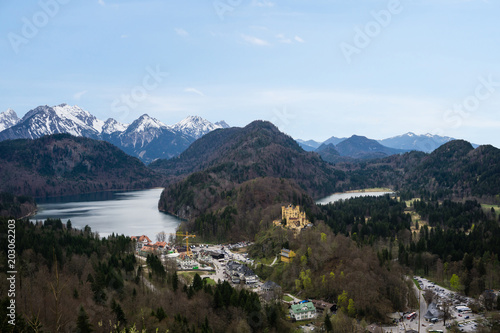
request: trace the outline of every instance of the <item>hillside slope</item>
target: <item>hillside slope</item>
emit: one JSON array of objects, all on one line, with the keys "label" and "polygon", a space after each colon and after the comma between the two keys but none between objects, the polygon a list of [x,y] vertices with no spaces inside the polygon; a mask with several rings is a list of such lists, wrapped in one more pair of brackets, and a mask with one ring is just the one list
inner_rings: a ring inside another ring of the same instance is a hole
[{"label": "hillside slope", "polygon": [[461,140],[456,140],[446,143],[429,154],[421,152],[414,151],[400,155],[394,155],[381,159],[355,164],[338,165],[346,172],[350,187],[355,188],[386,186],[406,192],[411,196],[421,196],[461,200],[465,198],[475,198],[483,202],[500,202],[500,150],[490,145],[480,146],[476,149],[468,142]]},{"label": "hillside slope", "polygon": [[469,197],[500,197],[500,150],[490,145],[481,146],[475,149],[470,143],[462,140],[455,140],[443,145],[430,154],[423,158],[421,162],[405,175],[403,181],[405,186],[413,190],[422,189],[431,192],[440,192],[444,195],[458,198]]},{"label": "hillside slope", "polygon": [[162,160],[152,163],[150,167],[166,174],[171,182],[181,179],[193,172],[202,171],[215,174],[229,181],[237,183],[260,177],[274,177],[292,179],[304,190],[313,197],[318,197],[334,192],[339,184],[345,177],[344,173],[336,170],[330,165],[322,160],[317,153],[306,152],[290,137],[282,133],[272,123],[261,121],[255,121],[243,128],[232,128],[214,131],[197,140],[184,152],[179,157],[168,160]]},{"label": "hillside slope", "polygon": [[16,195],[45,196],[67,195],[108,190],[120,190],[146,188],[156,186],[161,183],[161,178],[136,158],[127,155],[116,147],[106,142],[80,137],[74,137],[68,134],[57,134],[33,140],[28,139],[10,140],[0,142],[0,162],[3,166],[0,170],[0,191],[12,193]]}]

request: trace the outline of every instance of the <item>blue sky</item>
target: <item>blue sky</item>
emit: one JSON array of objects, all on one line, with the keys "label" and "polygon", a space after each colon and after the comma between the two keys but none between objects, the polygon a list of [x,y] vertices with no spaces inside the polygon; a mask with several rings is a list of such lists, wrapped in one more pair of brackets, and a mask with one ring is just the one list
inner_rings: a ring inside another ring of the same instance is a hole
[{"label": "blue sky", "polygon": [[0,112],[12,107],[21,116],[37,105],[76,104],[104,120],[110,117],[127,123],[146,113],[170,125],[189,115],[199,115],[213,122],[223,120],[234,126],[243,126],[256,119],[272,120],[282,131],[296,138],[322,141],[332,136],[342,137],[356,134],[381,139],[411,131],[418,134],[431,133],[462,138],[479,144],[490,143],[500,148],[500,24],[498,20],[500,2],[492,0],[358,0],[224,0],[186,1],[110,0],[43,0],[39,1],[1,1],[0,6]]}]

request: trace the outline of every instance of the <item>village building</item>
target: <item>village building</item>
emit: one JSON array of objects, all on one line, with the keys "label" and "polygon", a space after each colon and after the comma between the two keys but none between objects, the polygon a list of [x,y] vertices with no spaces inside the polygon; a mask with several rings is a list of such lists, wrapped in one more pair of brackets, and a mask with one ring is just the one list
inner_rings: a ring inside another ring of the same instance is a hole
[{"label": "village building", "polygon": [[281,219],[273,221],[274,226],[280,226],[284,228],[293,230],[296,235],[305,228],[312,226],[310,222],[306,217],[305,212],[300,212],[300,206],[295,206],[291,205],[286,206],[282,206],[282,215]]},{"label": "village building", "polygon": [[157,241],[154,245],[156,246],[158,251],[163,253],[166,249],[167,247],[167,243],[165,242],[161,242]]},{"label": "village building", "polygon": [[296,255],[294,251],[287,249],[283,248],[281,251],[280,256],[281,261],[288,263],[292,261],[292,260]]},{"label": "village building", "polygon": [[155,248],[154,246],[150,245],[145,245],[141,247],[141,248],[138,252],[139,255],[145,257],[146,257],[150,254],[154,254],[156,249]]},{"label": "village building", "polygon": [[143,246],[151,244],[152,242],[149,238],[149,237],[145,235],[140,235],[142,236],[131,236],[131,240],[136,242],[136,250],[139,251],[141,250]]},{"label": "village building", "polygon": [[256,274],[248,267],[244,265],[234,261],[229,261],[226,266],[226,271],[230,278],[232,283],[236,284],[240,284],[242,282],[246,284],[253,284],[257,282],[258,278]]},{"label": "village building", "polygon": [[261,296],[264,301],[269,302],[278,300],[281,301],[282,297],[282,290],[281,286],[272,281],[267,281],[262,285],[261,290],[262,291]]},{"label": "village building", "polygon": [[290,318],[297,321],[314,319],[316,316],[316,310],[314,304],[311,302],[302,302],[304,303],[295,304],[291,305],[289,312],[290,314]]},{"label": "village building", "polygon": [[328,315],[337,311],[337,306],[335,303],[331,303],[320,300],[311,300],[311,301],[314,305],[317,311],[317,312],[322,314],[326,312]]},{"label": "village building", "polygon": [[177,257],[177,263],[178,267],[182,270],[195,270],[199,268],[199,263],[195,260],[186,255],[182,256]]}]

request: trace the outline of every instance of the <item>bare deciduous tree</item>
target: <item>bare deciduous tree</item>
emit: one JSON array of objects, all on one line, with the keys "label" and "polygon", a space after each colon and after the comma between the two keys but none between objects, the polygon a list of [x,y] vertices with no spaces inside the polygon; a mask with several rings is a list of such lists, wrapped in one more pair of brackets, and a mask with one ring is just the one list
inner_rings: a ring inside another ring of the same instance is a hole
[{"label": "bare deciduous tree", "polygon": [[165,242],[167,238],[166,232],[162,231],[160,232],[156,235],[156,240],[159,242]]}]

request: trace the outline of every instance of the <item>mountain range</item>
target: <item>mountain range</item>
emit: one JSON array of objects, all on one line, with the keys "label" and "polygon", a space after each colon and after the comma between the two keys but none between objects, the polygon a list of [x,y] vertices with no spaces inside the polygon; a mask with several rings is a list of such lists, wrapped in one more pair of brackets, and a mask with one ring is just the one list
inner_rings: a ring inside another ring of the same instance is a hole
[{"label": "mountain range", "polygon": [[[29,111],[21,120],[11,108],[0,114],[0,141],[10,139],[28,138],[33,139],[52,134],[63,133],[107,141],[117,146],[128,154],[139,158],[145,163],[150,163],[158,159],[169,159],[177,156],[184,151],[197,139],[214,130],[229,127],[227,123],[223,121],[212,123],[198,116],[190,116],[173,125],[167,125],[145,113],[130,124],[124,124],[112,118],[103,121],[97,118],[89,112],[78,107],[62,104],[53,107],[41,106]],[[365,160],[384,157],[414,150],[426,152],[431,152],[443,144],[454,138],[428,134],[418,135],[410,132],[405,134],[381,140],[373,140],[362,136],[354,135],[349,138],[340,138],[333,136],[323,142],[319,142],[312,140],[296,140],[304,150],[317,152],[324,160],[331,163],[348,162],[355,160]]]},{"label": "mountain range", "polygon": [[[408,151],[415,150],[430,153],[439,147],[443,144],[456,139],[451,137],[429,134],[419,135],[409,132],[408,133],[380,140],[373,140],[386,147]],[[340,138],[333,136],[323,142],[319,142],[312,140],[307,140],[307,141],[299,139],[297,141],[305,151],[315,151],[323,145],[333,144],[335,146],[348,139],[344,137]],[[472,145],[476,147],[479,145]]]},{"label": "mountain range", "polygon": [[131,155],[140,158],[143,162],[148,163],[160,158],[170,158],[179,154],[187,148],[190,144],[203,135],[216,129],[230,127],[223,121],[214,124],[197,116],[190,116],[175,125],[167,125],[156,119],[144,114],[129,125],[123,124],[112,118],[103,121],[97,118],[89,112],[77,106],[70,106],[66,104],[61,104],[53,107],[41,106],[27,112],[23,118],[19,119],[16,113],[10,109],[0,115],[0,140],[11,140],[23,138],[34,139],[47,135],[63,133],[107,141],[115,145]]}]

